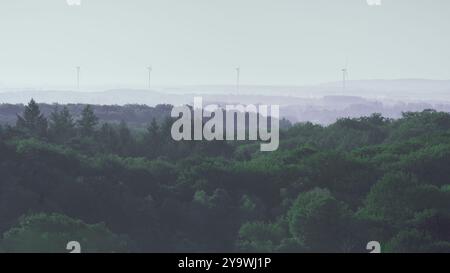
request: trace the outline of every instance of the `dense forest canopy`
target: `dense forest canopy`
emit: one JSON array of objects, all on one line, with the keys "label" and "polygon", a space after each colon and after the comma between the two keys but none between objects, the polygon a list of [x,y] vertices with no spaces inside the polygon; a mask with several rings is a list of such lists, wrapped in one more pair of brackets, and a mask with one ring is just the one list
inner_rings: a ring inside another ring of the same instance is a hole
[{"label": "dense forest canopy", "polygon": [[431,110],[404,113],[399,120],[387,119],[378,114],[359,118],[343,118],[326,127],[309,123],[301,123],[286,127],[280,133],[280,149],[270,153],[259,152],[259,143],[244,141],[188,141],[174,142],[170,136],[171,118],[148,120],[146,130],[135,130],[125,122],[110,124],[95,115],[91,106],[85,106],[75,113],[63,105],[53,109],[51,115],[44,115],[38,104],[31,100],[14,125],[0,126],[0,252],[66,252],[65,245],[68,241],[79,241],[86,252],[366,252],[367,241],[380,241],[383,252],[450,252],[450,114]]}]

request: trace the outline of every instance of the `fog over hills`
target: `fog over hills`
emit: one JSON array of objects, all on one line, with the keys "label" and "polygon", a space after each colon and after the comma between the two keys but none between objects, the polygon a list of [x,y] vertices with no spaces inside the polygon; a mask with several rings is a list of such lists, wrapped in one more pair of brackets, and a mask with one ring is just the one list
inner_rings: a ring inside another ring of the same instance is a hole
[{"label": "fog over hills", "polygon": [[136,104],[154,106],[161,104],[170,104],[174,105],[191,104],[195,96],[201,96],[205,104],[215,103],[220,105],[231,104],[273,104],[280,105],[281,115],[293,122],[309,121],[322,124],[329,124],[341,117],[355,117],[366,116],[376,112],[392,118],[400,117],[402,112],[409,111],[419,111],[430,108],[442,111],[450,111],[450,80],[433,80],[405,79],[403,80],[368,80],[348,81],[344,90],[342,82],[333,82],[310,86],[241,86],[238,94],[235,86],[214,85],[162,87],[151,89],[114,89],[101,91],[41,90],[2,89],[0,93],[0,102],[6,104],[25,104],[33,97],[38,103],[118,105]]}]

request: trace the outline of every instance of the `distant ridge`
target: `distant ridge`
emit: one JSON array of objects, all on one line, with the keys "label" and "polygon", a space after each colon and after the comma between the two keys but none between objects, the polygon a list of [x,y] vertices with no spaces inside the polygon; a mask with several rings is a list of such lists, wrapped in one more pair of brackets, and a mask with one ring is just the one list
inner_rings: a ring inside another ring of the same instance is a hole
[{"label": "distant ridge", "polygon": [[342,82],[337,81],[310,86],[275,86],[241,85],[240,94],[236,95],[234,86],[228,85],[198,85],[162,87],[153,90],[143,89],[130,89],[124,88],[90,92],[86,91],[58,90],[23,90],[17,89],[13,91],[5,89],[0,90],[0,103],[26,103],[31,98],[44,103],[85,103],[111,105],[140,104],[155,105],[165,103],[177,105],[192,102],[194,96],[201,95],[207,100],[214,101],[231,102],[262,103],[269,102],[283,104],[293,104],[298,103],[297,98],[307,99],[334,96],[354,96],[371,99],[379,99],[409,102],[416,101],[450,102],[450,80],[404,79],[395,80],[358,80],[348,81],[345,92],[342,89]]}]

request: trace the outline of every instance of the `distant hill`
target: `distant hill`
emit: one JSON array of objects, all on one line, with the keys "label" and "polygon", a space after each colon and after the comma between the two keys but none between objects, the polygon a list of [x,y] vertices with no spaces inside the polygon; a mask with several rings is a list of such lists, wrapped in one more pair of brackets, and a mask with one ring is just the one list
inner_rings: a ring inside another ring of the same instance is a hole
[{"label": "distant hill", "polygon": [[84,103],[110,105],[143,104],[153,106],[159,104],[169,104],[178,105],[192,102],[194,95],[202,95],[206,101],[239,102],[243,100],[252,104],[273,102],[276,97],[276,103],[283,105],[290,104],[298,104],[297,98],[319,98],[327,96],[354,96],[373,99],[399,100],[407,102],[416,101],[450,102],[450,80],[398,79],[400,80],[362,80],[348,81],[344,90],[340,81],[308,86],[270,86],[242,85],[238,94],[234,85],[198,85],[167,87],[156,88],[151,90],[145,89],[115,89],[103,91],[84,92],[69,90],[48,90],[0,89],[0,103],[26,103],[32,97],[36,100],[43,103]]},{"label": "distant hill", "polygon": [[[399,79],[397,80],[362,80],[348,81],[346,85],[346,94],[367,97],[386,98],[400,100],[421,100],[450,101],[450,80],[438,80],[416,79]],[[316,86],[319,88],[325,93],[333,93],[337,90],[342,93],[342,82],[332,82]]]},{"label": "distant hill", "polygon": [[114,122],[124,120],[130,123],[140,124],[151,121],[153,117],[159,119],[163,116],[171,114],[166,105],[192,104],[194,96],[202,96],[204,104],[257,104],[280,105],[281,116],[288,119],[292,122],[302,122],[309,121],[321,124],[329,124],[342,117],[357,117],[370,115],[375,112],[383,114],[385,117],[396,118],[400,117],[402,112],[411,111],[420,111],[431,108],[441,111],[450,112],[450,81],[410,79],[402,80],[370,80],[348,81],[344,92],[341,82],[334,82],[311,86],[242,86],[238,95],[234,86],[207,85],[201,86],[187,86],[158,88],[154,90],[136,89],[118,89],[102,91],[87,92],[60,90],[9,90],[0,92],[0,103],[5,104],[0,107],[0,123],[15,123],[16,114],[22,112],[22,106],[13,104],[25,104],[32,98],[43,104],[42,108],[45,114],[50,113],[54,107],[52,103],[69,104],[70,111],[77,115],[84,104],[90,104],[97,105],[94,110],[102,120]]}]

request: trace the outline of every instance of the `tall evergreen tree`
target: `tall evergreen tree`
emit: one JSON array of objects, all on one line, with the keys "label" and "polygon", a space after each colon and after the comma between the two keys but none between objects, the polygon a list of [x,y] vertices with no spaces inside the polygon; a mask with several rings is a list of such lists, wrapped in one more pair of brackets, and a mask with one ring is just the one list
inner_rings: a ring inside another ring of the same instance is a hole
[{"label": "tall evergreen tree", "polygon": [[22,116],[17,115],[17,120],[16,125],[17,129],[30,136],[41,137],[45,136],[48,128],[48,124],[47,120],[44,116],[40,111],[38,104],[32,99],[25,108]]},{"label": "tall evergreen tree", "polygon": [[88,137],[93,135],[95,130],[96,125],[98,124],[98,117],[96,117],[90,105],[86,105],[82,112],[81,117],[78,121],[77,123],[79,129],[82,136],[86,136]]},{"label": "tall evergreen tree", "polygon": [[50,124],[49,128],[50,134],[53,139],[57,141],[63,141],[68,139],[73,136],[74,133],[75,123],[67,107],[65,105],[62,110],[59,112],[57,106],[50,116]]},{"label": "tall evergreen tree", "polygon": [[155,118],[153,118],[151,123],[150,124],[147,129],[146,135],[144,136],[144,140],[146,147],[146,154],[149,158],[153,158],[157,156],[161,150],[162,149],[161,144],[162,146],[161,135],[161,129],[157,122]]}]

